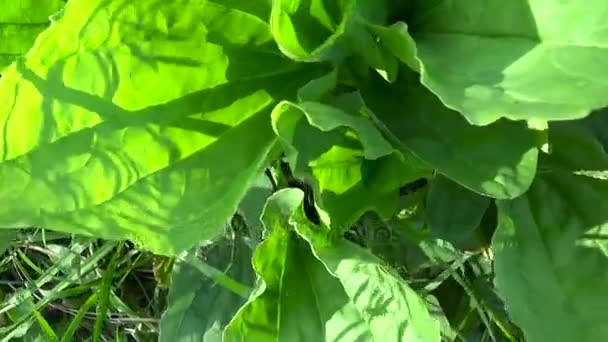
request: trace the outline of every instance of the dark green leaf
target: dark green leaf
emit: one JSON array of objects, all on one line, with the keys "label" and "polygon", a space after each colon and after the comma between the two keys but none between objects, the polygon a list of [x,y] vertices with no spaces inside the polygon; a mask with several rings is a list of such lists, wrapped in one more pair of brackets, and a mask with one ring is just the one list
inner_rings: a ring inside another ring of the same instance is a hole
[{"label": "dark green leaf", "polygon": [[482,196],[441,175],[437,175],[432,181],[426,202],[426,220],[431,229],[432,235],[453,242],[451,243],[459,242],[479,226],[483,216],[491,202],[490,198]]},{"label": "dark green leaf", "polygon": [[[608,182],[574,172],[576,165],[583,169],[604,159],[604,168],[606,158],[598,158],[599,144],[576,123],[555,125],[550,128],[550,140],[552,144],[552,154],[543,159],[540,173],[529,191],[522,197],[509,201],[498,201],[499,225],[492,244],[495,258],[497,288],[506,301],[508,310],[513,320],[521,327],[528,341],[565,340],[588,341],[600,341],[608,338],[608,330],[604,319],[608,314],[608,303],[605,299],[608,278]],[[572,146],[585,146],[593,148],[571,150]]]},{"label": "dark green leaf", "polygon": [[266,200],[269,198],[273,191],[272,185],[271,181],[265,173],[260,173],[254,181],[248,191],[239,204],[239,212],[242,214],[249,232],[254,241],[258,241],[262,238],[263,227],[261,217]]},{"label": "dark green leaf", "polygon": [[514,198],[525,192],[531,184],[535,174],[538,151],[536,147],[535,133],[527,128],[523,123],[501,121],[489,126],[481,127],[471,125],[459,114],[444,107],[436,97],[417,83],[413,75],[403,73],[401,78],[392,86],[377,78],[373,81],[367,78],[361,85],[364,99],[377,120],[377,124],[398,143],[403,151],[412,152],[447,177],[465,187],[481,194],[497,198]]},{"label": "dark green leaf", "polygon": [[[178,261],[174,267],[168,301],[168,307],[162,317],[160,329],[160,341],[193,341],[220,342],[223,330],[246,300],[205,276],[195,268],[183,261]],[[233,241],[222,239],[212,245],[205,247],[206,262],[222,270],[227,270],[226,275],[244,284],[253,285],[255,280],[255,275],[251,266],[252,250],[240,237]],[[195,249],[188,253],[196,253]],[[232,259],[233,248],[235,253]]]},{"label": "dark green leaf", "polygon": [[[369,209],[375,209],[384,216],[390,216],[396,209],[399,187],[428,174],[428,170],[410,154],[405,155],[395,150],[368,118],[356,111],[352,114],[339,108],[315,102],[305,102],[298,104],[283,102],[276,107],[272,114],[273,126],[283,145],[296,176],[314,180],[318,194],[318,203],[330,216],[332,228],[343,229],[348,227],[362,214]],[[343,101],[346,105],[361,110],[360,99],[354,96]]]}]

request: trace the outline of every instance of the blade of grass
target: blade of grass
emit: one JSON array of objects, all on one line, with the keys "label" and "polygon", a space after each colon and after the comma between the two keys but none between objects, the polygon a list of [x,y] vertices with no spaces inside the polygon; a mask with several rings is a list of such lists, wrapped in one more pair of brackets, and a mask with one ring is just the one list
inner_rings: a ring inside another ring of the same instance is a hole
[{"label": "blade of grass", "polygon": [[472,255],[466,254],[460,258],[452,263],[444,270],[424,287],[422,290],[425,293],[429,293],[433,291],[439,287],[445,280],[449,279],[456,270],[462,267],[465,263]]},{"label": "blade of grass", "polygon": [[[463,289],[471,301],[473,308],[477,311],[482,323],[486,327],[489,334],[493,341],[497,341],[491,326],[490,319],[484,310],[481,304],[466,279],[456,271],[462,269],[462,264],[458,263],[451,264],[460,267],[449,267],[445,270]],[[429,240],[422,240],[419,245],[427,257],[434,263],[438,263],[447,261],[443,255],[436,250],[435,245]],[[462,257],[456,259],[465,259],[465,263],[469,261],[470,257],[476,253],[463,253]]]},{"label": "blade of grass", "polygon": [[[74,283],[79,279],[79,274],[72,272],[59,282],[52,290],[48,291],[48,295],[39,300],[35,305],[35,310],[39,310],[46,305],[59,297],[61,292],[65,290],[69,286]],[[102,258],[103,258],[113,250],[117,243],[116,241],[107,241],[100,247],[88,258],[86,260],[82,266],[82,273],[87,274],[95,269]],[[35,289],[25,289],[21,292],[15,294],[9,301],[10,304],[0,310],[0,314],[9,310],[25,300],[33,296],[33,292],[39,289],[39,287]],[[13,326],[8,328],[0,328],[0,334],[9,333],[17,327]],[[28,320],[31,316],[25,316],[14,324],[18,325]],[[38,286],[40,279],[35,283]],[[47,279],[43,284],[46,283]]]},{"label": "blade of grass", "polygon": [[[53,279],[53,277],[62,269],[60,263],[69,264],[75,255],[69,254],[59,260],[39,277],[34,283],[36,289],[43,287],[46,284]],[[0,315],[14,308],[24,301],[32,297],[32,289],[23,289],[23,290],[16,292],[5,302],[3,307],[0,307]],[[79,244],[74,245],[72,251],[79,256],[86,248],[86,246]]]},{"label": "blade of grass", "polygon": [[46,233],[46,229],[41,229],[41,237],[43,245],[46,246],[47,244]]},{"label": "blade of grass", "polygon": [[136,312],[132,309],[119,297],[111,290],[110,297],[110,304],[119,312],[127,315],[136,319],[140,319],[142,322],[150,331],[157,332],[157,328],[148,320],[142,319],[141,315]]},{"label": "blade of grass", "polygon": [[93,341],[96,342],[100,341],[105,320],[107,317],[109,298],[112,287],[112,283],[117,266],[124,244],[124,242],[118,243],[118,245],[114,254],[111,259],[108,267],[103,276],[102,286],[98,289],[99,295],[97,313],[97,317],[94,328],[93,337]]},{"label": "blade of grass", "polygon": [[98,293],[96,292],[91,295],[80,308],[77,313],[68,326],[60,342],[68,342],[73,341],[73,337],[83,319],[89,310],[97,303],[98,299]]},{"label": "blade of grass", "polygon": [[59,339],[54,331],[51,327],[47,320],[36,310],[34,310],[33,313],[37,320],[39,325],[49,341],[54,342],[59,341]]},{"label": "blade of grass", "polygon": [[188,253],[186,256],[179,258],[198,270],[206,276],[214,280],[218,284],[240,296],[247,299],[252,290],[251,288],[239,282],[224,274],[224,273],[199,259],[194,253]]},{"label": "blade of grass", "polygon": [[26,264],[38,274],[41,275],[45,273],[42,269],[41,269],[20,249],[16,249],[17,254],[19,255],[22,261]]}]

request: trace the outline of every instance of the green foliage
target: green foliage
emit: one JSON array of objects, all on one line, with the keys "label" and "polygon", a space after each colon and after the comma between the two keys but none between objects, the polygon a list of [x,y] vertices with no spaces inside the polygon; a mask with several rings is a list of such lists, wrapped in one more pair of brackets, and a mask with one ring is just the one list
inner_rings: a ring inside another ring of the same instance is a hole
[{"label": "green foliage", "polygon": [[419,84],[415,83],[415,75],[404,70],[400,79],[393,84],[383,82],[377,77],[370,81],[362,90],[363,96],[379,122],[397,141],[397,146],[410,150],[442,174],[470,189],[483,195],[499,198],[515,198],[527,190],[535,175],[538,151],[535,138],[536,133],[529,130],[523,122],[499,121],[484,127],[470,125],[457,113],[445,108],[435,96]]},{"label": "green foliage", "polygon": [[[547,157],[546,163],[547,171],[539,175],[526,195],[513,201],[498,202],[499,214],[499,223],[493,242],[497,272],[496,285],[509,304],[511,314],[533,340],[552,338],[568,339],[575,338],[587,341],[601,339],[608,334],[607,328],[600,316],[608,309],[608,303],[599,296],[608,283],[606,259],[608,247],[606,236],[608,217],[608,185],[604,179],[598,179],[585,174],[574,174],[569,166],[575,166],[583,170],[588,167],[593,171],[604,170],[607,164],[601,143],[595,138],[593,132],[576,122],[552,126],[554,134],[550,139],[555,142],[555,148],[577,146],[577,155],[555,153]],[[607,122],[603,113],[591,118],[597,123]],[[529,308],[544,307],[542,316]],[[551,325],[549,321],[572,322],[565,325]]]},{"label": "green foliage", "polygon": [[[118,244],[113,241],[101,243],[93,239],[29,229],[19,232],[11,242],[10,251],[3,256],[0,262],[0,293],[8,293],[0,305],[0,337],[2,341],[22,340],[27,341],[64,341],[83,340],[111,336],[115,338],[127,336],[127,330],[131,330],[131,335],[143,337],[156,329],[145,319],[156,314],[164,295],[160,293],[156,299],[150,288],[142,285],[145,280],[139,272],[153,261],[152,255],[125,248],[116,248]],[[150,301],[142,305],[142,298],[146,298]],[[133,323],[143,321],[139,328]]]},{"label": "green foliage", "polygon": [[[219,286],[223,282],[216,277],[224,276],[235,278],[251,286],[255,283],[255,274],[251,266],[252,249],[240,238],[232,242],[224,238],[213,244],[200,248],[208,267],[219,266],[218,275],[203,277],[193,264],[202,262],[197,257],[197,249],[188,252],[187,256],[173,266],[171,285],[168,295],[169,307],[163,315],[160,328],[160,341],[179,341],[187,338],[200,341],[219,341],[222,335],[223,329],[246,301],[247,291],[243,293],[228,290],[229,286]],[[225,270],[225,275],[221,272]]]},{"label": "green foliage", "polygon": [[11,1],[2,5],[2,10],[0,14],[0,74],[18,57],[27,53],[35,41],[37,37],[49,24],[49,17],[60,10],[64,5],[63,0],[21,0],[17,1]]},{"label": "green foliage", "polygon": [[[608,313],[604,292],[608,285],[608,195],[607,42],[603,1],[547,0],[432,0],[194,0],[172,1],[150,0],[13,0],[0,13],[0,251],[5,253],[0,272],[10,286],[17,275],[21,287],[1,286],[0,337],[66,339],[83,335],[124,339],[123,325],[110,334],[113,312],[160,317],[160,340],[299,341],[580,340],[608,340],[608,332],[602,320]],[[148,300],[164,310],[134,309],[116,293],[135,269],[123,248],[153,252],[159,259],[145,263],[154,270],[155,297],[168,290],[167,302]],[[61,235],[59,243],[33,243],[46,257],[32,256],[21,233],[40,226]],[[79,297],[69,320],[51,320],[44,309],[67,297]],[[98,246],[95,239],[111,240]]]},{"label": "green foliage", "polygon": [[[605,31],[598,26],[604,18],[601,9],[606,7],[604,2],[574,1],[565,2],[536,0],[532,1],[516,0],[507,2],[478,0],[454,1],[413,1],[411,15],[406,18],[410,32],[416,44],[417,58],[421,66],[421,82],[434,92],[449,107],[459,111],[472,123],[483,125],[491,123],[502,117],[517,120],[524,119],[557,120],[578,119],[586,116],[590,110],[606,106],[604,74],[608,73],[608,64],[595,62],[608,56]],[[595,11],[589,11],[590,7],[597,6]],[[587,19],[581,20],[582,14]]]}]

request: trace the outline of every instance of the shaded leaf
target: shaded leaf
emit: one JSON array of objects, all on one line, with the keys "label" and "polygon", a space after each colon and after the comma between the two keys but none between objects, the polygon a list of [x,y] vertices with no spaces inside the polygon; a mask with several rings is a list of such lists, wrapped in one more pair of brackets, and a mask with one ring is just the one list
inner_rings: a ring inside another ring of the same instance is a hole
[{"label": "shaded leaf", "polygon": [[576,149],[576,156],[566,153],[569,146],[594,146],[593,136],[577,129],[578,123],[572,123],[571,130],[565,129],[570,123],[550,126],[550,140],[552,144],[552,154],[543,159],[541,172],[526,195],[510,201],[498,201],[499,225],[492,243],[496,270],[495,282],[500,294],[506,301],[509,314],[522,329],[528,341],[562,340],[595,341],[608,339],[608,330],[603,318],[608,314],[608,303],[605,299],[605,290],[608,284],[608,182],[587,176],[574,174],[572,167],[576,165],[584,167],[590,163],[597,163],[598,149]]},{"label": "shaded leaf", "polygon": [[484,195],[497,198],[515,198],[527,190],[535,175],[538,152],[536,147],[535,134],[520,122],[501,121],[485,127],[479,127],[468,124],[459,114],[444,107],[438,99],[420,85],[412,74],[401,73],[401,78],[392,86],[377,78],[361,80],[362,94],[366,104],[371,109],[378,125],[405,151],[410,151],[436,169],[445,176],[469,189]]},{"label": "shaded leaf", "polygon": [[454,182],[442,175],[437,175],[432,181],[426,201],[426,220],[431,229],[432,235],[453,242],[462,242],[465,237],[470,234],[478,227],[483,217],[491,202],[490,198],[482,196]]},{"label": "shaded leaf", "polygon": [[[580,121],[589,131],[595,138],[596,142],[603,146],[604,150],[608,150],[608,133],[605,128],[608,126],[608,107],[603,109],[595,112],[583,120]],[[599,159],[608,159],[608,156],[604,155],[604,157]]]},{"label": "shaded leaf", "polygon": [[408,182],[427,175],[429,171],[410,155],[404,155],[394,149],[376,128],[371,120],[358,113],[361,109],[360,97],[345,97],[344,104],[356,109],[353,114],[336,107],[316,102],[304,102],[297,104],[289,102],[283,102],[276,107],[272,113],[273,127],[283,145],[295,175],[314,181],[317,191],[319,205],[329,214],[332,228],[346,229],[362,214],[369,209],[375,209],[384,216],[390,216],[396,209],[399,187]]},{"label": "shaded leaf", "polygon": [[486,312],[491,320],[501,331],[504,335],[508,336],[511,341],[516,340],[522,340],[521,332],[510,319],[505,303],[498,293],[493,283],[493,270],[492,261],[478,255],[470,259],[469,266],[474,269],[475,278],[471,280],[471,291],[483,306],[484,311]]},{"label": "shaded leaf", "polygon": [[310,62],[317,61],[331,61],[337,63],[351,56],[356,56],[362,62],[372,67],[383,77],[390,82],[396,79],[398,70],[398,60],[383,46],[378,44],[373,28],[386,23],[393,5],[391,1],[381,0],[349,0],[345,1],[309,0],[280,0],[274,2],[271,20],[273,34],[282,52],[294,60]]},{"label": "shaded leaf", "polygon": [[420,65],[417,56],[416,43],[410,35],[408,31],[408,27],[406,23],[402,22],[398,22],[387,27],[379,25],[371,25],[370,30],[375,33],[379,40],[379,43],[394,55],[402,62],[409,66],[413,70],[420,71]]},{"label": "shaded leaf", "polygon": [[[169,292],[167,309],[162,316],[160,330],[160,341],[221,341],[222,331],[246,300],[242,297],[221,286],[210,278],[206,277],[195,268],[183,261],[178,261],[174,267]],[[205,248],[205,262],[222,270],[227,269],[226,275],[244,284],[253,285],[255,281],[255,274],[251,266],[252,251],[249,247],[240,237],[233,242],[223,239]],[[235,256],[232,260],[232,248],[235,248]],[[197,253],[193,249],[190,253]]]},{"label": "shaded leaf", "polygon": [[[281,0],[274,1],[271,19],[272,32],[282,52],[291,58],[304,61],[322,61],[327,60],[338,61],[350,54],[348,46],[353,40],[361,39],[359,27],[361,19],[383,20],[386,15],[383,1],[359,0],[350,0],[338,2],[323,0]],[[370,35],[367,39],[372,40]]]},{"label": "shaded leaf", "polygon": [[269,198],[273,191],[272,184],[270,180],[265,173],[260,173],[254,180],[248,191],[239,204],[239,212],[242,213],[245,222],[254,241],[260,241],[262,237],[263,227],[261,217],[266,200]]},{"label": "shaded leaf", "polygon": [[312,102],[316,101],[320,101],[327,97],[331,96],[331,94],[338,85],[338,70],[334,68],[331,72],[316,79],[311,80],[298,91],[298,101],[305,102],[303,101],[308,101]]}]

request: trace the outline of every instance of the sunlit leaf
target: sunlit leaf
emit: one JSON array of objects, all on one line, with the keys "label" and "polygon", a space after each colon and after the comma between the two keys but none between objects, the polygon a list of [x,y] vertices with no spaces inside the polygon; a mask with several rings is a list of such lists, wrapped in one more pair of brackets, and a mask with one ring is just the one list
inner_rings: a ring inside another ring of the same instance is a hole
[{"label": "sunlit leaf", "polygon": [[339,279],[344,288],[346,294],[357,310],[367,322],[374,341],[440,341],[439,322],[429,314],[429,309],[424,299],[419,296],[408,284],[385,265],[380,259],[361,247],[341,238],[330,238],[326,232],[320,231],[318,227],[311,227],[302,219],[300,214],[293,218],[295,230],[309,242],[314,254],[327,268],[332,275]]},{"label": "sunlit leaf", "polygon": [[608,89],[605,77],[608,73],[608,31],[605,27],[605,13],[608,8],[604,1],[513,0],[508,2],[496,0],[440,1],[416,0],[406,21],[411,35],[416,42],[417,56],[422,65],[421,81],[439,97],[447,106],[460,112],[472,123],[485,125],[504,117],[512,119],[561,120],[583,118],[592,110],[608,105],[608,99],[605,95]]},{"label": "sunlit leaf", "polygon": [[0,12],[0,73],[13,62],[16,58],[25,54],[32,46],[37,37],[50,23],[49,17],[59,11],[64,5],[63,0],[12,0],[2,4],[2,9]]},{"label": "sunlit leaf", "polygon": [[270,110],[277,99],[294,98],[298,88],[317,72],[315,67],[296,65],[281,55],[273,42],[269,27],[264,20],[270,9],[266,1],[258,0],[259,6],[234,3],[187,1],[182,2],[74,0],[48,30],[44,32],[26,58],[13,65],[0,80],[0,189],[0,227],[31,225],[113,239],[130,239],[158,253],[172,254],[188,248],[202,239],[215,237],[229,220],[252,181],[272,156],[275,137],[270,126]]}]

